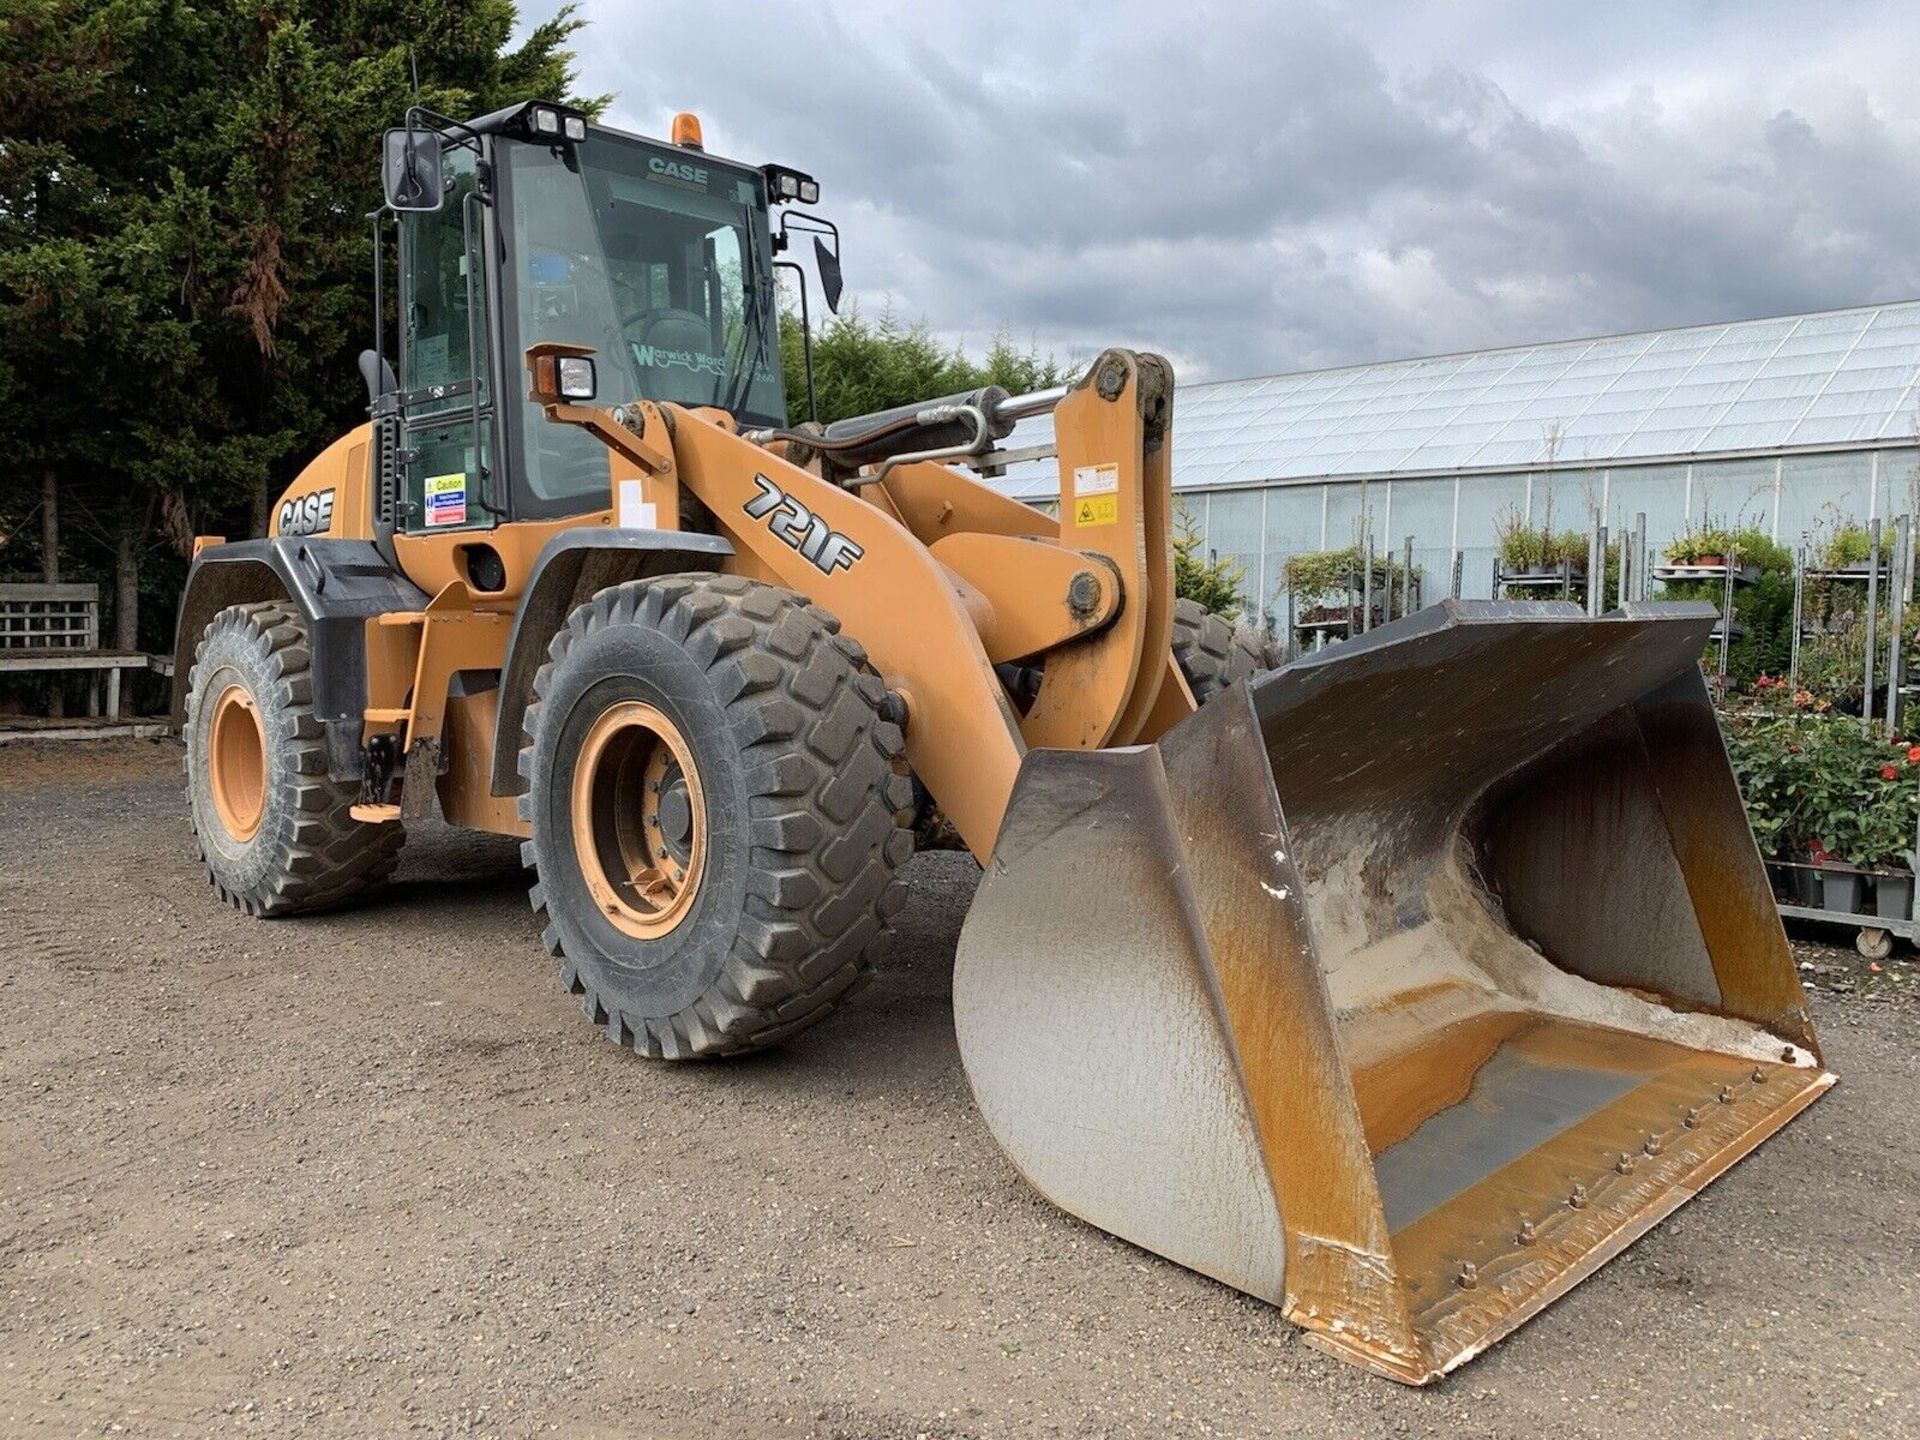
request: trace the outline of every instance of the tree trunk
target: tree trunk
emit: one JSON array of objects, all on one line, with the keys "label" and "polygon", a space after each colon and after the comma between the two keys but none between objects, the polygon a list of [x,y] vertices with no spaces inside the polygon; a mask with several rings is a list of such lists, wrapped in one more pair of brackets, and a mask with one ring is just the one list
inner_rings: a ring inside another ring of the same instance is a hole
[{"label": "tree trunk", "polygon": [[263,538],[267,535],[269,519],[271,511],[272,495],[267,481],[263,479],[256,482],[253,503],[251,534],[253,538]]},{"label": "tree trunk", "polygon": [[[53,469],[47,468],[42,474],[41,534],[42,546],[42,577],[44,583],[52,584],[60,582],[61,574],[59,543],[59,497],[57,477]],[[48,715],[54,718],[65,717],[63,673],[55,671],[48,678]]]},{"label": "tree trunk", "polygon": [[61,577],[59,549],[59,495],[56,473],[50,468],[43,472],[42,481],[41,526],[42,548],[42,574],[44,583],[58,583]]},{"label": "tree trunk", "polygon": [[114,648],[125,651],[138,650],[140,538],[130,525],[123,525],[116,537],[115,572],[115,625]]}]

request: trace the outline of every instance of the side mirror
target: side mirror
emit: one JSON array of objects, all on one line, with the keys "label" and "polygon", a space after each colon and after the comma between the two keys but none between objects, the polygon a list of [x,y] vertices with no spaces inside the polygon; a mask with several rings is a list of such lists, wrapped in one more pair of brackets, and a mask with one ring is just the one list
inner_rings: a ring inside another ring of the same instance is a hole
[{"label": "side mirror", "polygon": [[843,291],[843,279],[840,261],[837,251],[829,250],[820,236],[816,235],[813,241],[816,265],[829,311],[837,315],[838,307]]},{"label": "side mirror", "polygon": [[441,136],[433,131],[409,127],[387,130],[384,135],[382,174],[385,201],[391,209],[401,212],[434,212],[442,206],[443,192]]},{"label": "side mirror", "polygon": [[556,342],[541,342],[527,348],[524,356],[529,378],[529,399],[545,407],[591,402],[597,396],[597,376],[593,347]]}]

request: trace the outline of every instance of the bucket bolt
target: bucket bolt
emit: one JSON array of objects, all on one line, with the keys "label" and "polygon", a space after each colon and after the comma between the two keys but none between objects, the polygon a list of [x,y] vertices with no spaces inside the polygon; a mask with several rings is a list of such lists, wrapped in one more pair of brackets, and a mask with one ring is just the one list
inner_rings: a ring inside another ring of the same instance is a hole
[{"label": "bucket bolt", "polygon": [[1781,1053],[1781,1058],[1783,1063],[1792,1064],[1796,1062],[1796,1051],[1793,1046],[1789,1045],[1784,1047]]},{"label": "bucket bolt", "polygon": [[1478,1286],[1477,1268],[1472,1262],[1461,1262],[1455,1283],[1462,1289],[1474,1289]]},{"label": "bucket bolt", "polygon": [[1522,1220],[1516,1237],[1519,1244],[1523,1246],[1531,1246],[1536,1242],[1537,1238],[1536,1228],[1531,1220]]},{"label": "bucket bolt", "polygon": [[1650,1157],[1657,1156],[1663,1152],[1664,1144],[1660,1137],[1656,1135],[1649,1135],[1642,1147],[1645,1154]]},{"label": "bucket bolt", "polygon": [[1764,1084],[1766,1080],[1766,1075],[1763,1067],[1756,1066],[1751,1077],[1754,1084]]},{"label": "bucket bolt", "polygon": [[1689,1129],[1696,1128],[1699,1123],[1703,1107],[1689,1107],[1686,1111],[1683,1122],[1684,1126]]},{"label": "bucket bolt", "polygon": [[1588,1196],[1584,1184],[1576,1183],[1572,1188],[1568,1201],[1570,1207],[1577,1210],[1585,1208],[1588,1202]]},{"label": "bucket bolt", "polygon": [[1735,1092],[1731,1085],[1722,1086],[1718,1094],[1719,1104],[1733,1104],[1735,1097]]},{"label": "bucket bolt", "polygon": [[1614,1168],[1617,1173],[1624,1175],[1632,1173],[1636,1167],[1636,1159],[1630,1152],[1622,1152],[1615,1164]]}]

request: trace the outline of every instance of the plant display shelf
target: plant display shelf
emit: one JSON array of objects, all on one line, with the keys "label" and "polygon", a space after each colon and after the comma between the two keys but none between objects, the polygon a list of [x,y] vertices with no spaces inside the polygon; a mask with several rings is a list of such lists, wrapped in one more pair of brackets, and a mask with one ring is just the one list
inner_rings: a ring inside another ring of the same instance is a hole
[{"label": "plant display shelf", "polygon": [[1583,569],[1564,574],[1558,571],[1499,572],[1498,580],[1501,585],[1524,588],[1560,588],[1569,584],[1583,588],[1586,583],[1586,573]]},{"label": "plant display shelf", "polygon": [[[1343,634],[1357,630],[1360,624],[1360,616],[1357,606],[1352,613],[1295,620],[1292,627],[1298,632],[1318,633],[1323,632],[1335,632]],[[1375,629],[1386,623],[1385,613],[1376,606],[1371,624]]]},{"label": "plant display shelf", "polygon": [[[1862,561],[1845,567],[1810,567],[1802,572],[1806,580],[1825,580],[1865,584],[1873,573],[1870,563]],[[1878,577],[1883,583],[1889,580],[1891,572],[1890,563],[1884,558],[1878,570]]]},{"label": "plant display shelf", "polygon": [[[1907,881],[1907,915],[1882,915],[1874,907],[1874,899],[1862,884],[1859,894],[1860,903],[1871,908],[1847,910],[1776,899],[1776,907],[1781,917],[1855,929],[1855,949],[1865,958],[1878,961],[1888,956],[1895,936],[1920,945],[1920,919],[1913,918],[1915,890],[1912,874],[1896,871],[1857,870],[1848,872],[1868,882],[1884,878]],[[1807,873],[1820,880],[1823,868],[1789,861],[1769,860],[1769,870]]]},{"label": "plant display shelf", "polygon": [[[1730,567],[1723,565],[1669,564],[1655,567],[1650,572],[1652,579],[1663,583],[1725,581]],[[1733,580],[1736,585],[1750,585],[1758,582],[1761,572],[1758,566],[1741,566],[1733,569]]]}]

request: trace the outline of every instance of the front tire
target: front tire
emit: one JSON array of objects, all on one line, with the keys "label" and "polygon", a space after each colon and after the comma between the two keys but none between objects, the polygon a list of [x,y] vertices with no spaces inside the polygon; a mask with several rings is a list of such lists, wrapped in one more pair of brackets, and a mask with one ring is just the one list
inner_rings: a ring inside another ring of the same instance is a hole
[{"label": "front tire", "polygon": [[885,688],[835,620],[797,595],[737,577],[680,574],[604,590],[574,612],[551,646],[525,718],[522,814],[533,830],[522,855],[538,877],[531,898],[546,919],[543,941],[562,961],[562,979],[612,1040],[658,1059],[738,1053],[770,1045],[816,1023],[867,980],[905,891],[895,872],[911,853],[911,791],[900,728],[887,718]]},{"label": "front tire", "polygon": [[390,878],[405,835],[399,823],[365,824],[350,815],[359,787],[329,780],[324,727],[312,708],[311,651],[304,622],[292,608],[276,601],[228,607],[207,624],[197,647],[186,702],[186,793],[201,860],[221,900],[253,916],[277,916],[321,909],[357,897]]},{"label": "front tire", "polygon": [[1194,601],[1180,597],[1175,602],[1170,648],[1198,704],[1237,682],[1268,668],[1260,644],[1250,635]]}]

